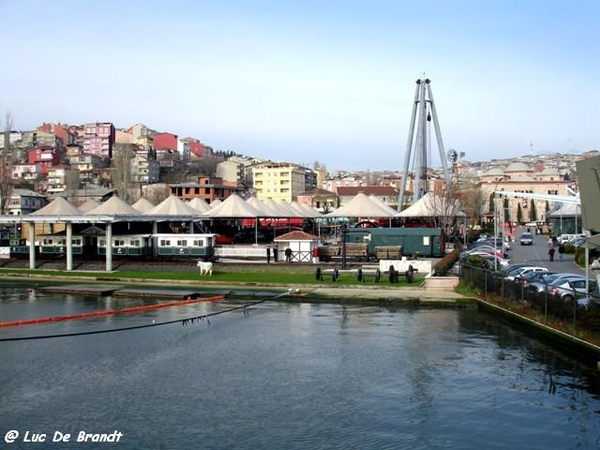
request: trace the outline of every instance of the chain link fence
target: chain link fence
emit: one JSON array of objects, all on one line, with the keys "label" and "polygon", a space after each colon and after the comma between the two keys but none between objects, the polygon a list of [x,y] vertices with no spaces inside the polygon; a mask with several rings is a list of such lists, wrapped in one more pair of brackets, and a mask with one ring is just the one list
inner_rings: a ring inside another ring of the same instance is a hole
[{"label": "chain link fence", "polygon": [[460,265],[458,272],[462,285],[474,290],[476,294],[488,301],[545,324],[557,327],[563,331],[572,333],[579,336],[594,332],[600,338],[600,299],[597,294],[583,292],[579,289],[572,289],[565,287],[560,287],[542,282],[534,286],[523,283],[521,278],[510,280],[501,272],[465,263]]}]

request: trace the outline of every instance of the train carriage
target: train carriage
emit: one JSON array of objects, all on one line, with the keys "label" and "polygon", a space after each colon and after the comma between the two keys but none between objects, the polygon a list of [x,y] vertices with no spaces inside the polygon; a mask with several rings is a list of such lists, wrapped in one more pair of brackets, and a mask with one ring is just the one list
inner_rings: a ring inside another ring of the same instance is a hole
[{"label": "train carriage", "polygon": [[205,260],[210,260],[214,258],[215,234],[197,233],[184,234],[162,233],[152,235],[156,240],[157,252],[158,256],[175,257],[183,257],[187,256]]},{"label": "train carriage", "polygon": [[[112,236],[112,256],[130,256],[134,257],[147,256],[152,254],[152,242],[150,234],[138,234],[134,235],[116,235]],[[105,236],[103,236],[98,238],[97,253],[101,256],[105,256],[106,254],[107,241]]]},{"label": "train carriage", "polygon": [[[10,258],[29,258],[30,252],[30,242],[25,239],[10,239]],[[36,256],[40,255],[39,254],[39,243],[37,240],[34,246]]]}]

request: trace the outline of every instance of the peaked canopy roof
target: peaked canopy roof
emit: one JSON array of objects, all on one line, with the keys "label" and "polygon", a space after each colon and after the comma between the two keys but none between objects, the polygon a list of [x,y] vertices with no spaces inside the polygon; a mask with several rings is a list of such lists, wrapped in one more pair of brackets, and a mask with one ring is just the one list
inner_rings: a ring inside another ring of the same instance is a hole
[{"label": "peaked canopy roof", "polygon": [[62,197],[58,197],[50,203],[44,207],[28,215],[32,216],[79,216],[83,214],[81,210],[70,203],[66,199]]},{"label": "peaked canopy roof", "polygon": [[457,200],[452,200],[453,204],[450,204],[451,200],[441,196],[438,196],[431,192],[428,192],[416,202],[409,207],[395,215],[397,217],[411,218],[422,217],[443,217],[451,215],[458,217],[466,217],[465,213],[459,210],[459,204]]},{"label": "peaked canopy roof", "polygon": [[324,217],[353,217],[386,218],[392,217],[394,214],[360,191],[350,202],[328,214]]},{"label": "peaked canopy roof", "polygon": [[320,239],[319,237],[303,231],[295,230],[290,232],[283,234],[275,238],[274,241],[277,242],[286,241],[284,242],[297,241],[319,241]]},{"label": "peaked canopy roof", "polygon": [[99,206],[101,202],[99,202],[94,199],[89,199],[78,207],[81,212],[86,213]]},{"label": "peaked canopy roof", "polygon": [[236,194],[232,194],[220,204],[216,206],[206,213],[204,215],[211,218],[252,218],[263,217],[266,215],[248,203]]},{"label": "peaked canopy roof", "polygon": [[131,206],[140,212],[143,213],[153,208],[155,205],[145,198],[141,198]]},{"label": "peaked canopy roof", "polygon": [[200,212],[189,205],[175,195],[170,195],[168,198],[153,208],[143,213],[145,215],[168,216],[199,216]]},{"label": "peaked canopy roof", "polygon": [[206,201],[200,198],[196,197],[193,198],[193,199],[189,201],[188,205],[190,206],[201,213],[204,213],[210,210],[211,208]]},{"label": "peaked canopy roof", "polygon": [[139,216],[140,212],[136,209],[124,202],[124,201],[115,195],[108,200],[95,208],[84,214],[89,215],[98,215],[102,214],[111,215],[124,215]]}]

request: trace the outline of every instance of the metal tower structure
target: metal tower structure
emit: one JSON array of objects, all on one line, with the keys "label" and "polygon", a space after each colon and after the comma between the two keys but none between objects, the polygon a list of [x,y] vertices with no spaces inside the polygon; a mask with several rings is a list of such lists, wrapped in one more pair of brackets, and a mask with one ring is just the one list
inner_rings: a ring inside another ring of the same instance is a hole
[{"label": "metal tower structure", "polygon": [[431,142],[430,134],[432,120],[445,177],[447,188],[451,183],[451,176],[448,169],[445,152],[429,79],[418,79],[415,94],[407,143],[398,204],[398,211],[402,210],[405,199],[406,187],[408,183],[411,156],[414,155],[413,165],[414,169],[413,197],[411,202],[415,202],[427,192],[428,164]]}]

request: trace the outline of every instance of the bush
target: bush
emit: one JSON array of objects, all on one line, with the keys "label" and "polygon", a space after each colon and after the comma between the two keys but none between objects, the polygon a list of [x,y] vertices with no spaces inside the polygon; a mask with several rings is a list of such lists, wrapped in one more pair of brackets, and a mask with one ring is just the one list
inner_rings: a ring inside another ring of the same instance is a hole
[{"label": "bush", "polygon": [[437,262],[433,268],[433,276],[445,276],[450,270],[458,260],[461,249],[460,246],[456,246],[451,253],[447,254]]}]

